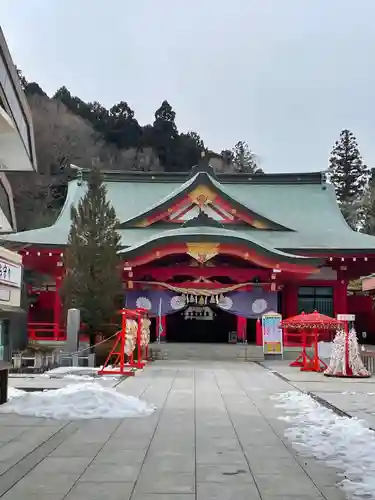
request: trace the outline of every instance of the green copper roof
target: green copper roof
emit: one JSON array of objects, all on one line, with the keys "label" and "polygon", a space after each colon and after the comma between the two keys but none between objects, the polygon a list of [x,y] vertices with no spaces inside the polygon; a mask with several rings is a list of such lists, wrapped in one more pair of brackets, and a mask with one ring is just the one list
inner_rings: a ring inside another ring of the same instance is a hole
[{"label": "green copper roof", "polygon": [[180,185],[166,196],[155,203],[144,208],[134,217],[129,217],[124,220],[119,219],[122,223],[121,228],[130,227],[150,215],[155,209],[165,210],[168,206],[173,204],[173,201],[177,202],[184,197],[187,193],[192,191],[195,187],[203,185],[218,191],[224,199],[235,208],[241,208],[249,211],[252,215],[256,214],[258,219],[268,223],[273,229],[282,230],[288,230],[288,228],[279,223],[269,219],[257,210],[251,199],[245,203],[241,203],[233,196],[228,188],[225,184],[218,182],[206,171],[198,171],[187,181]]},{"label": "green copper roof", "polygon": [[[248,234],[232,230],[214,227],[183,227],[170,230],[162,231],[138,242],[132,246],[127,247],[119,252],[126,258],[130,255],[136,254],[144,248],[152,247],[156,248],[161,245],[166,243],[170,240],[181,242],[200,242],[203,240],[208,240],[215,243],[220,242],[225,244],[234,242],[241,245],[245,245],[255,249],[261,249],[261,251],[270,257],[275,257],[281,262],[285,262],[292,261],[304,265],[313,265],[314,260],[307,257],[294,254],[290,254],[274,248],[264,243],[261,239],[257,238],[259,232],[253,231],[252,234]],[[319,265],[323,263],[316,260],[315,265]]]},{"label": "green copper roof", "polygon": [[[233,177],[223,176],[218,179],[211,176],[210,180],[229,196],[248,209],[278,224],[288,228],[292,231],[281,231],[259,230],[241,227],[239,231],[248,238],[255,240],[262,246],[295,253],[313,250],[321,250],[325,252],[339,250],[346,251],[375,252],[375,237],[357,233],[351,230],[344,220],[337,205],[333,188],[329,185],[321,182],[319,174],[271,174],[252,177],[242,176]],[[121,222],[127,221],[171,198],[177,192],[189,183],[193,177],[188,181],[180,175],[130,175],[121,179],[124,174],[114,173],[107,176],[106,185],[109,199],[112,203]],[[84,182],[80,186],[77,181],[71,181],[69,185],[66,201],[58,219],[51,227],[10,234],[2,236],[2,240],[9,243],[62,246],[66,244],[70,226],[70,205],[76,206],[87,188]],[[156,225],[144,228],[126,228],[119,230],[124,247],[135,246],[146,239],[154,237],[166,229]],[[202,238],[209,238],[208,234],[202,233]]]}]

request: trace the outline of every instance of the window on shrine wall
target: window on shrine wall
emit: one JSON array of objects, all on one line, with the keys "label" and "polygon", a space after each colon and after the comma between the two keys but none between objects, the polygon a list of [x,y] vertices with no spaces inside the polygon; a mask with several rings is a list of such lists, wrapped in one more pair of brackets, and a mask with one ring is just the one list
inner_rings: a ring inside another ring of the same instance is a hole
[{"label": "window on shrine wall", "polygon": [[315,310],[322,314],[324,314],[332,317],[334,316],[333,301],[333,288],[324,286],[318,287],[309,287],[299,287],[298,292],[298,313],[304,312],[309,313],[314,312]]}]

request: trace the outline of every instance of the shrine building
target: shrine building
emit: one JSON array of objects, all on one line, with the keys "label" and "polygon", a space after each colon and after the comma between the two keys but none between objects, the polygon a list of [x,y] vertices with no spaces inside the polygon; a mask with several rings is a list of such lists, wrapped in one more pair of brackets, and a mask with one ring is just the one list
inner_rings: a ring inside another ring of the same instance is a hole
[{"label": "shrine building", "polygon": [[[120,224],[118,230],[121,236],[124,291],[124,303],[129,307],[145,307],[153,319],[152,339],[159,333],[165,342],[227,342],[235,339],[259,344],[262,340],[256,337],[256,320],[266,312],[275,311],[286,317],[315,310],[328,315],[353,313],[347,293],[348,281],[373,272],[375,268],[375,237],[352,231],[343,218],[336,202],[334,190],[322,173],[252,174],[218,174],[203,160],[188,173],[168,173],[104,171],[108,199],[115,208]],[[4,244],[22,255],[25,272],[31,270],[41,277],[39,284],[30,286],[33,301],[28,312],[29,339],[56,341],[65,339],[64,325],[59,290],[64,271],[62,259],[70,227],[70,206],[76,206],[85,193],[87,172],[83,172],[69,184],[65,203],[57,220],[52,226],[3,236]]]}]

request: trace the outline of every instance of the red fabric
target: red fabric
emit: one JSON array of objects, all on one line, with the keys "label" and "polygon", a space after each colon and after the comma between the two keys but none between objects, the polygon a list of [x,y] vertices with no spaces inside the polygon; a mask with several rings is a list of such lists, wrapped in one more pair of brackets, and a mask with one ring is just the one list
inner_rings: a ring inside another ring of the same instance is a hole
[{"label": "red fabric", "polygon": [[303,312],[299,315],[288,318],[282,321],[281,326],[283,328],[292,329],[334,329],[340,326],[344,326],[343,322],[331,317],[321,314],[316,311],[312,313],[307,314]]},{"label": "red fabric", "polygon": [[242,341],[245,340],[246,334],[247,320],[248,319],[242,316],[237,316],[237,339]]}]

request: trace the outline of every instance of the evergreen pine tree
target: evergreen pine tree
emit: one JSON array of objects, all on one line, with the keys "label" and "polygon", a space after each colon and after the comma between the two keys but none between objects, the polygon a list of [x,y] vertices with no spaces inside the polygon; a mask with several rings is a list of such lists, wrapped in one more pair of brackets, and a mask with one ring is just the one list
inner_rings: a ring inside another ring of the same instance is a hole
[{"label": "evergreen pine tree", "polygon": [[173,110],[168,101],[163,101],[160,107],[155,111],[155,120],[153,124],[153,139],[154,143],[153,146],[159,158],[160,162],[166,170],[172,171],[176,168],[175,163],[179,152],[177,146],[178,132],[175,120],[176,114]]},{"label": "evergreen pine tree", "polygon": [[120,247],[120,237],[116,230],[118,223],[114,209],[106,198],[106,190],[101,173],[98,169],[93,169],[88,180],[88,188],[85,195],[80,201],[77,208],[72,207],[71,212],[72,222],[64,258],[66,272],[63,282],[61,292],[65,310],[69,308],[78,308],[81,312],[81,321],[86,325],[92,346],[94,342],[95,334],[103,332],[118,308],[122,293],[122,285],[120,261],[118,254]]},{"label": "evergreen pine tree", "polygon": [[200,137],[198,133],[191,131],[187,133],[182,133],[178,135],[177,142],[177,153],[174,159],[176,164],[176,168],[180,171],[188,171],[195,165],[197,165],[201,157],[201,153],[205,150],[205,146],[203,141]]},{"label": "evergreen pine tree", "polygon": [[226,166],[230,166],[233,162],[234,156],[233,150],[225,149],[221,151],[220,155],[222,159],[222,160]]},{"label": "evergreen pine tree", "polygon": [[362,232],[371,235],[375,235],[375,169],[373,169],[369,184],[364,197],[363,202],[362,210],[364,213],[364,219],[363,223]]},{"label": "evergreen pine tree", "polygon": [[234,164],[236,172],[243,173],[261,173],[262,171],[257,164],[257,160],[256,155],[252,152],[247,143],[243,141],[238,141],[235,145],[232,151],[233,153],[233,158],[232,160]]},{"label": "evergreen pine tree", "polygon": [[364,195],[368,182],[370,173],[369,168],[365,165],[359,150],[358,144],[354,135],[349,130],[345,129],[340,133],[340,138],[334,145],[329,161],[330,179],[335,189],[338,202],[342,208],[344,217],[349,221],[350,218],[347,213],[350,206],[358,205],[361,201]]},{"label": "evergreen pine tree", "polygon": [[122,101],[121,102],[113,106],[110,110],[108,122],[109,128],[106,138],[111,142],[117,145],[120,149],[125,148],[138,147],[140,140],[141,132],[141,128],[134,116],[134,112],[126,102]]}]

